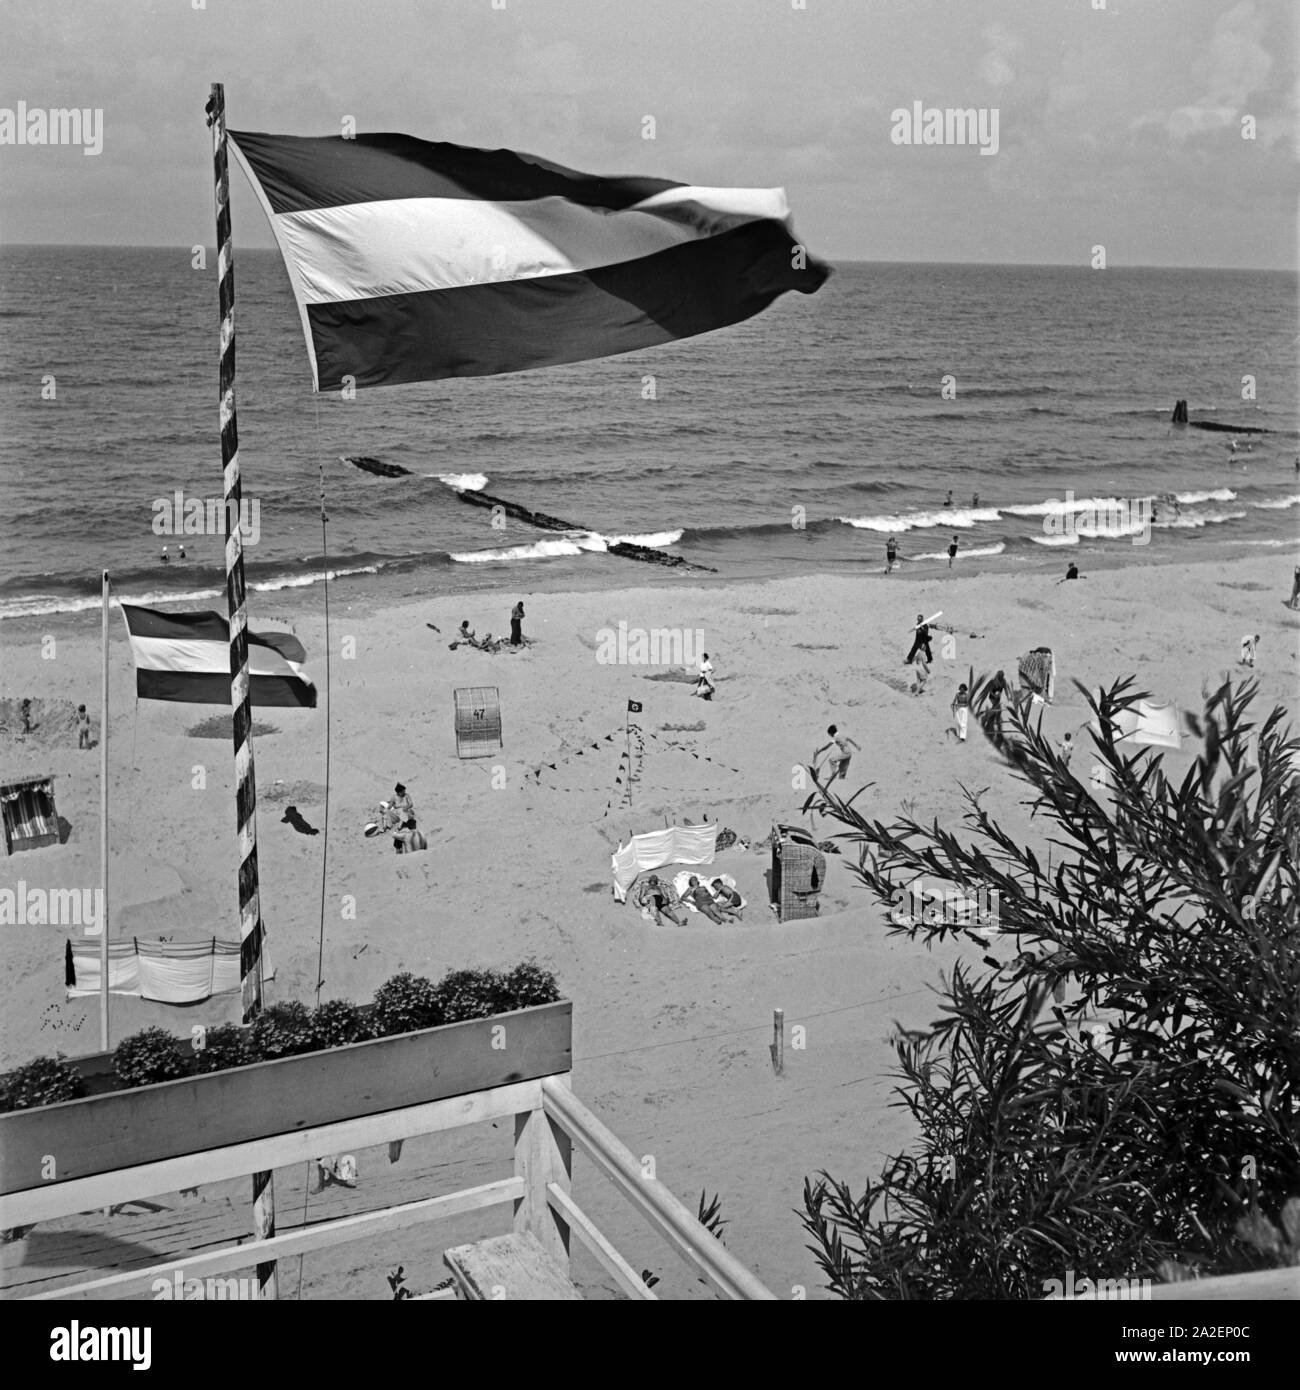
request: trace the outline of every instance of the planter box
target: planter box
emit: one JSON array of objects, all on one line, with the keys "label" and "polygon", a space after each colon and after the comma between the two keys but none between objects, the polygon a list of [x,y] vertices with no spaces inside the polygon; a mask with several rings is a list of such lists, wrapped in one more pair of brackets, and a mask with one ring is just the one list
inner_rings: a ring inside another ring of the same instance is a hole
[{"label": "planter box", "polygon": [[[0,1194],[9,1194],[343,1120],[371,1115],[571,1070],[572,1002],[560,1002],[392,1037],[0,1115]],[[105,1072],[103,1055],[80,1059],[88,1080]],[[55,1163],[55,1177],[44,1179],[50,1157]]]}]

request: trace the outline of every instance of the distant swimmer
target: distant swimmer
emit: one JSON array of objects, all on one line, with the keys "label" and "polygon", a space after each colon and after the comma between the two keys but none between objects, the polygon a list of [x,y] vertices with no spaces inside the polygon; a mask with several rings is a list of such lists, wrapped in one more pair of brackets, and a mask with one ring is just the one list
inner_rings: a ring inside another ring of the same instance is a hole
[{"label": "distant swimmer", "polygon": [[170,562],[170,557],[168,551],[168,547],[164,544],[160,558],[161,562],[165,564]]},{"label": "distant swimmer", "polygon": [[887,542],[886,549],[886,574],[890,573],[898,558],[897,541],[891,537]]},{"label": "distant swimmer", "polygon": [[1076,563],[1072,562],[1068,566],[1065,578],[1067,580],[1076,580],[1080,578],[1078,567]]},{"label": "distant swimmer", "polygon": [[949,567],[951,568],[957,555],[959,542],[957,536],[953,536],[947,551]]},{"label": "distant swimmer", "polygon": [[949,489],[946,496],[945,507],[951,509],[953,501],[953,491]]},{"label": "distant swimmer", "polygon": [[972,508],[979,508],[979,497],[978,493],[973,493],[972,498]]},{"label": "distant swimmer", "polygon": [[186,558],[186,553],[183,544],[178,546],[179,554],[179,558],[183,560]]}]

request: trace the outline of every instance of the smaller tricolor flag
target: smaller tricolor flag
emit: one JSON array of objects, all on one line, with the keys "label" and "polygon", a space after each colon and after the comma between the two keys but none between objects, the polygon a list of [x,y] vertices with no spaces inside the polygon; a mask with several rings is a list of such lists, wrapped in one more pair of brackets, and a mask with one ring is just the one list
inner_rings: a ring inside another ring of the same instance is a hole
[{"label": "smaller tricolor flag", "polygon": [[[231,696],[229,622],[215,612],[168,613],[122,603],[136,669],[138,698],[230,706]],[[316,689],[301,667],[307,656],[299,639],[288,633],[255,633],[249,630],[248,641],[251,704],[258,707],[316,707]]]}]

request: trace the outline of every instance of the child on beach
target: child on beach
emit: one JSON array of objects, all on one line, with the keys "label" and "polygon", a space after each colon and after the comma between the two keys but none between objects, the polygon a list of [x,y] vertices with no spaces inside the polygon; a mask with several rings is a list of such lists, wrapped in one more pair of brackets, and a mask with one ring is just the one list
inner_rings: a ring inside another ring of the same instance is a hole
[{"label": "child on beach", "polygon": [[966,741],[970,698],[967,684],[963,682],[959,686],[958,690],[950,707],[955,716],[957,737],[961,741]]},{"label": "child on beach", "polygon": [[1254,669],[1257,645],[1261,639],[1260,634],[1245,634],[1241,640],[1241,655],[1238,663]]},{"label": "child on beach", "polygon": [[914,681],[912,688],[912,692],[916,697],[924,693],[929,674],[929,668],[922,653],[917,653],[912,662]]},{"label": "child on beach", "polygon": [[838,750],[828,760],[831,781],[845,778],[852,755],[850,747],[861,751],[860,746],[850,737],[837,731],[837,725],[830,725],[827,730],[831,740],[817,749],[814,754],[812,764],[813,771],[816,772],[821,755],[833,747]]},{"label": "child on beach", "polygon": [[710,885],[717,910],[729,920],[741,921],[743,917],[741,909],[742,900],[738,892],[729,886],[720,878],[715,878]]},{"label": "child on beach", "polygon": [[1294,571],[1292,592],[1289,602],[1289,608],[1296,609],[1300,604],[1300,565],[1297,565]]},{"label": "child on beach", "polygon": [[[891,537],[887,542],[886,549],[886,574],[889,574],[897,560],[898,553],[896,540]],[[1296,571],[1300,576],[1300,568]]]},{"label": "child on beach", "polygon": [[958,536],[953,536],[952,540],[948,548],[948,559],[949,567],[952,567],[958,551]]},{"label": "child on beach", "polygon": [[91,745],[91,722],[85,704],[78,706],[77,722],[78,744],[78,749],[88,749]]}]

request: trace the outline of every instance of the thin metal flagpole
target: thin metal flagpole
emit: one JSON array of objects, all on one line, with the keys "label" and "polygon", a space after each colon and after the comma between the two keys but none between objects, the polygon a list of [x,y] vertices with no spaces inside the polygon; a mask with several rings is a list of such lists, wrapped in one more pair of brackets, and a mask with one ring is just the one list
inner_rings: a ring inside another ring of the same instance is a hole
[{"label": "thin metal flagpole", "polygon": [[100,915],[100,966],[101,978],[100,1051],[109,1051],[109,932],[108,911],[109,889],[108,840],[108,805],[109,799],[108,774],[109,668],[108,664],[109,622],[109,572],[102,571],[102,645],[100,763],[100,881],[101,894]]},{"label": "thin metal flagpole", "polygon": [[[225,549],[230,646],[231,698],[236,775],[241,951],[241,991],[244,1023],[251,1021],[261,1011],[263,1000],[262,963],[264,932],[260,909],[255,813],[256,797],[252,733],[251,692],[248,659],[246,597],[240,521],[242,491],[239,466],[235,384],[236,360],[232,224],[230,214],[227,138],[223,84],[213,84],[206,114],[213,134],[214,182],[221,326],[221,347],[219,389],[221,441],[225,496]],[[275,1233],[273,1173],[268,1171],[253,1174],[254,1240],[270,1239]],[[269,1262],[257,1265],[258,1295],[265,1300],[277,1298],[277,1264]]]}]

